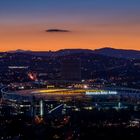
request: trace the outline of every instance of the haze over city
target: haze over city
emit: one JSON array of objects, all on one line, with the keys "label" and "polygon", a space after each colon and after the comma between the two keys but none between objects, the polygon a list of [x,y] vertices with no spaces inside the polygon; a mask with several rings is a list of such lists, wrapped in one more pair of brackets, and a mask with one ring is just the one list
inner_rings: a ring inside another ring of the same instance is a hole
[{"label": "haze over city", "polygon": [[140,50],[140,42],[139,38],[140,34],[140,19],[139,15],[140,11],[140,1],[138,0],[79,0],[26,0],[22,1],[16,0],[5,0],[0,2],[0,51],[6,51],[20,49],[39,51],[57,50],[65,48],[84,48],[93,49],[105,47],[110,47],[122,49],[131,49]]}]

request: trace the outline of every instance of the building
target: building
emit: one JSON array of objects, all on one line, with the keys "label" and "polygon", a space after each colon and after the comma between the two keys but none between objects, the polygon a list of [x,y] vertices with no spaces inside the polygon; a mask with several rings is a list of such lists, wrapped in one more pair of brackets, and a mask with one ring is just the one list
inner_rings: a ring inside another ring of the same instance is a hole
[{"label": "building", "polygon": [[62,59],[61,68],[61,76],[62,80],[75,81],[80,81],[81,79],[81,63],[79,59],[67,58],[63,60]]}]

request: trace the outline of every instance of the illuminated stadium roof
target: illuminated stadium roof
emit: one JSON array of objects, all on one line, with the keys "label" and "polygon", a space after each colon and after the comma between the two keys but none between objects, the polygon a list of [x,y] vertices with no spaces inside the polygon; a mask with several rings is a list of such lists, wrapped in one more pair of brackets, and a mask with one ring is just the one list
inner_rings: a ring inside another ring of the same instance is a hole
[{"label": "illuminated stadium roof", "polygon": [[106,98],[113,99],[113,98],[118,100],[119,98],[123,98],[128,100],[128,99],[136,101],[136,100],[140,100],[140,91],[139,91],[132,89],[131,90],[125,89],[116,89],[118,90],[113,89],[109,90],[95,89],[84,89],[86,88],[80,89],[72,89],[68,88],[60,89],[62,88],[53,89],[49,89],[45,88],[47,89],[37,89],[23,90],[13,91],[6,93],[8,92],[3,93],[5,94],[5,99],[20,100],[32,100],[33,98],[34,97],[38,99],[53,100],[65,100],[78,99],[82,100],[91,99],[91,97],[96,98]]}]

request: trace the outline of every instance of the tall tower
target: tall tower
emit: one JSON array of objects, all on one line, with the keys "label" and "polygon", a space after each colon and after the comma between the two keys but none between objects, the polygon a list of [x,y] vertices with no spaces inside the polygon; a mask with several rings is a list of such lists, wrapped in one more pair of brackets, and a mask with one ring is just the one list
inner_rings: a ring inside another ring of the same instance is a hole
[{"label": "tall tower", "polygon": [[33,119],[36,115],[36,101],[35,96],[32,97],[31,106],[31,117],[33,117]]},{"label": "tall tower", "polygon": [[62,59],[61,68],[61,74],[62,80],[76,81],[80,81],[81,79],[81,63],[79,59],[73,58],[67,58],[63,60]]},{"label": "tall tower", "polygon": [[44,113],[44,109],[43,100],[40,100],[39,105],[40,103],[40,117],[43,117]]}]

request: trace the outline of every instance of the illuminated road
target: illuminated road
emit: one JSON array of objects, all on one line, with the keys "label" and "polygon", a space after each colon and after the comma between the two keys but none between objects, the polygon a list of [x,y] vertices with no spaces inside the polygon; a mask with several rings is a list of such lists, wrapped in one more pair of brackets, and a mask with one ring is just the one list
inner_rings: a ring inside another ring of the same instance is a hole
[{"label": "illuminated road", "polygon": [[50,114],[56,111],[64,106],[64,104],[61,104],[59,105],[48,112]]}]

